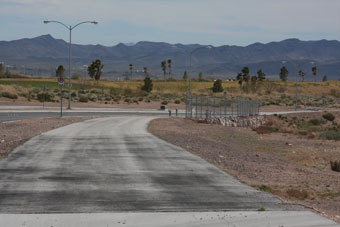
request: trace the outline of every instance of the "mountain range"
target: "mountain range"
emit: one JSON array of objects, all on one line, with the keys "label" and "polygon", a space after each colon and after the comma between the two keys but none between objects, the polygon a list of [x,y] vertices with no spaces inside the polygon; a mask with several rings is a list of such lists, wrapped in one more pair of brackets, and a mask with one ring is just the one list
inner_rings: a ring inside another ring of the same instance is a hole
[{"label": "mountain range", "polygon": [[[261,68],[269,78],[278,79],[280,68],[284,65],[288,68],[290,81],[294,79],[299,68],[306,73],[305,79],[309,80],[313,78],[311,69],[313,65],[317,65],[319,81],[324,74],[330,79],[340,79],[340,42],[327,40],[311,41],[303,41],[296,39],[288,39],[278,42],[271,42],[266,44],[256,43],[244,47],[228,45],[210,48],[203,48],[194,52],[192,56],[192,76],[196,78],[200,71],[205,77],[220,78],[235,78],[236,74],[245,66],[249,66],[252,76]],[[160,42],[144,42],[132,43],[125,44],[121,43],[117,45],[109,47],[101,45],[84,45],[72,44],[72,71],[76,73],[85,74],[86,70],[84,66],[99,58],[105,66],[103,76],[112,79],[124,77],[129,71],[129,64],[133,64],[135,77],[143,77],[142,68],[146,66],[152,77],[162,77],[161,61],[172,59],[172,77],[182,77],[184,70],[189,71],[189,52],[197,48],[205,46],[197,44],[185,45]],[[0,41],[0,61],[9,66],[10,70],[23,72],[27,74],[53,75],[57,66],[61,64],[67,69],[68,63],[68,43],[63,40],[54,38],[50,35],[43,35],[35,38],[10,41]]]}]

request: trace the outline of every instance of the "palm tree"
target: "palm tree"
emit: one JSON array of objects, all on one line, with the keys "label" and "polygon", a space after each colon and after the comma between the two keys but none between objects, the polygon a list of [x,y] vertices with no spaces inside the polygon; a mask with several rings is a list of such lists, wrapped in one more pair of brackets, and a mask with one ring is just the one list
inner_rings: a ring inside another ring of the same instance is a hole
[{"label": "palm tree", "polygon": [[318,67],[314,66],[313,65],[312,70],[314,77],[314,82],[316,82],[317,68]]},{"label": "palm tree", "polygon": [[96,60],[92,62],[92,64],[88,66],[88,73],[91,78],[96,80],[97,82],[97,86],[99,85],[99,81],[102,74],[102,72],[104,65],[102,65],[100,59],[96,59]]},{"label": "palm tree", "polygon": [[130,78],[132,81],[133,69],[133,65],[131,64],[129,66],[130,74]]},{"label": "palm tree", "polygon": [[171,74],[172,60],[170,59],[168,59],[168,63],[169,73],[169,78],[171,78]]},{"label": "palm tree", "polygon": [[161,63],[161,67],[163,72],[164,81],[165,81],[166,69],[167,68],[166,61],[162,61]]}]

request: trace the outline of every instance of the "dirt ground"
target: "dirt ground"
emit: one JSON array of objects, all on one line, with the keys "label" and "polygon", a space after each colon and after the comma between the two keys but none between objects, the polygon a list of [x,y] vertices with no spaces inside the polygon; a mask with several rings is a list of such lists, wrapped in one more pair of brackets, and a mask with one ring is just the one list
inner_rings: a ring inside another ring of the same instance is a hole
[{"label": "dirt ground", "polygon": [[0,159],[4,157],[15,148],[20,145],[24,143],[31,138],[40,134],[47,131],[70,124],[77,122],[95,118],[96,117],[70,117],[72,118],[66,117],[68,118],[54,118],[36,119],[32,119],[13,122],[5,123],[0,123]]},{"label": "dirt ground", "polygon": [[325,141],[317,139],[312,140],[301,136],[285,133],[257,134],[253,129],[225,127],[218,125],[212,125],[200,123],[185,119],[175,118],[154,119],[149,126],[149,131],[160,138],[178,146],[206,160],[239,179],[239,180],[260,190],[270,192],[287,199],[295,203],[300,204],[322,215],[340,223],[340,173],[330,170],[330,160],[340,160],[340,141]]}]

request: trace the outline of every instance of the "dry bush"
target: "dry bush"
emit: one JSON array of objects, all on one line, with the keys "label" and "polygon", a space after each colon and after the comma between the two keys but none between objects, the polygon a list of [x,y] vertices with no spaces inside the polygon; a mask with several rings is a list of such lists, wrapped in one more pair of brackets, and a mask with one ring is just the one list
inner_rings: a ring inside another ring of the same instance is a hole
[{"label": "dry bush", "polygon": [[301,200],[307,199],[309,197],[309,193],[305,190],[289,189],[286,191],[289,197],[295,198]]},{"label": "dry bush", "polygon": [[332,170],[338,172],[340,172],[340,161],[330,161],[331,169]]}]

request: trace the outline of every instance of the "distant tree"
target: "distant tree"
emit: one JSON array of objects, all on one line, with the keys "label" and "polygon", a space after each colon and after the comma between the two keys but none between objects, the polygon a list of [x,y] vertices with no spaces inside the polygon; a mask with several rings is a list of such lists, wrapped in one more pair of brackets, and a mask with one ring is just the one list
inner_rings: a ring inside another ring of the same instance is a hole
[{"label": "distant tree", "polygon": [[198,76],[198,81],[201,82],[203,81],[203,73],[201,71]]},{"label": "distant tree", "polygon": [[246,66],[242,69],[242,73],[243,81],[248,82],[250,78],[249,75],[250,71],[248,67]]},{"label": "distant tree", "polygon": [[99,83],[99,81],[102,74],[102,72],[104,65],[102,65],[100,59],[96,59],[96,60],[92,62],[92,64],[88,66],[88,73],[91,78],[96,80],[98,85]]},{"label": "distant tree", "polygon": [[153,87],[153,83],[151,78],[147,75],[146,76],[144,80],[144,84],[141,89],[149,93],[150,92],[152,91]]},{"label": "distant tree", "polygon": [[314,78],[314,82],[316,82],[317,68],[318,67],[314,66],[312,67],[312,71]]},{"label": "distant tree", "polygon": [[222,91],[224,90],[222,84],[222,80],[219,79],[215,81],[213,85],[213,88],[212,89],[214,93],[220,92],[224,92]]},{"label": "distant tree", "polygon": [[286,67],[284,66],[283,66],[280,71],[280,77],[281,81],[287,81],[288,77],[288,73],[289,73]]},{"label": "distant tree", "polygon": [[161,63],[161,67],[163,72],[164,81],[165,80],[166,70],[167,68],[166,61],[162,61]]},{"label": "distant tree", "polygon": [[264,81],[266,79],[266,75],[265,74],[262,70],[261,68],[257,73],[257,77],[259,81]]},{"label": "distant tree", "polygon": [[148,77],[148,69],[149,68],[145,67],[144,66],[143,71],[146,77],[147,75]]},{"label": "distant tree", "polygon": [[305,73],[301,70],[300,69],[298,73],[300,77],[300,81],[302,81],[303,83],[304,79]]},{"label": "distant tree", "polygon": [[243,81],[242,73],[241,72],[237,74],[236,79],[238,82],[241,88]]},{"label": "distant tree", "polygon": [[185,71],[183,76],[183,80],[185,80],[185,82],[188,78],[188,76],[187,71]]},{"label": "distant tree", "polygon": [[172,68],[172,60],[170,59],[169,58],[167,62],[168,62],[169,76],[169,78],[171,78],[171,74],[172,70],[171,72]]},{"label": "distant tree", "polygon": [[62,66],[64,65],[59,65],[56,71],[56,77],[64,77],[65,71],[64,67]]},{"label": "distant tree", "polygon": [[130,76],[131,81],[133,77],[133,65],[131,64],[129,64]]},{"label": "distant tree", "polygon": [[3,64],[0,64],[0,74],[2,74],[4,70]]},{"label": "distant tree", "polygon": [[322,81],[325,82],[328,80],[327,77],[327,75],[324,75]]}]

